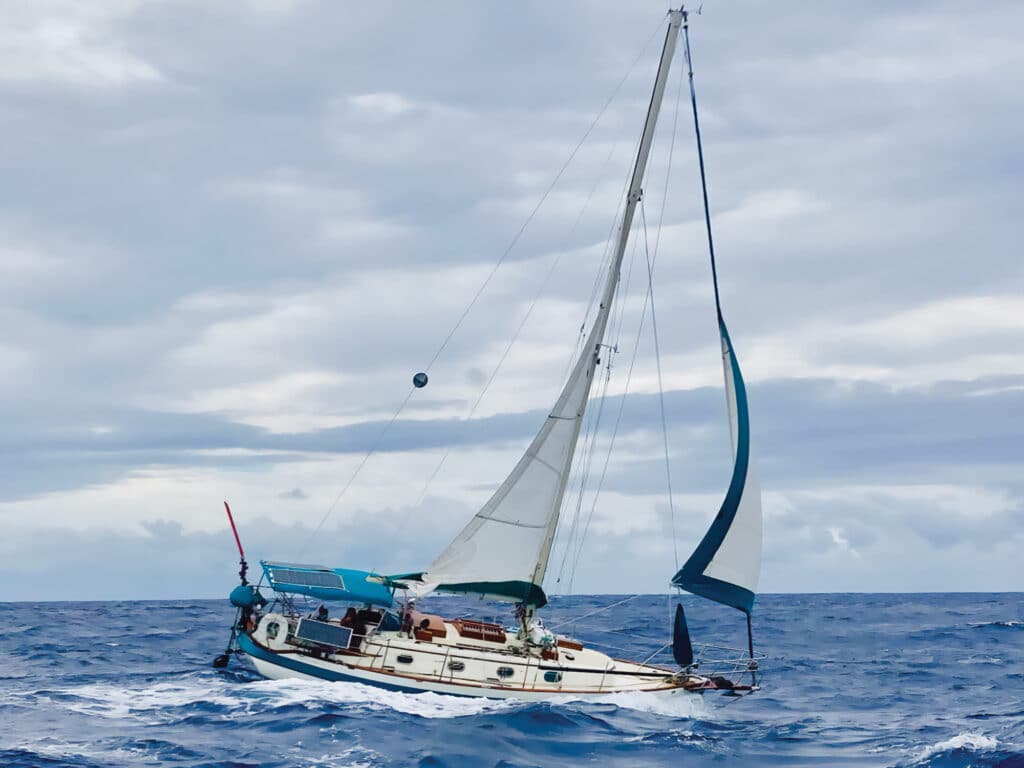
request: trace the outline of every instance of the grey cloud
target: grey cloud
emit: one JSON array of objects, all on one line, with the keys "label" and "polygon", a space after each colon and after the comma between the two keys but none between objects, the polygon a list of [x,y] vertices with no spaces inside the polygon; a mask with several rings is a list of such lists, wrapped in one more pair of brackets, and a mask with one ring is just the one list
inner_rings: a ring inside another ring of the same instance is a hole
[{"label": "grey cloud", "polygon": [[[1011,416],[1024,408],[1024,389],[1008,387],[1018,379],[996,379],[896,391],[880,385],[819,380],[776,380],[750,385],[753,426],[765,488],[816,487],[868,478],[877,482],[916,482],[969,481],[981,469],[1014,462],[1024,441],[1024,425]],[[244,466],[293,461],[323,454],[428,450],[526,442],[543,419],[545,412],[507,413],[467,422],[455,419],[397,420],[380,438],[387,422],[372,421],[303,433],[277,434],[208,414],[174,414],[124,410],[92,414],[93,421],[108,425],[111,431],[93,435],[82,421],[75,424],[71,414],[56,412],[48,429],[27,439],[15,432],[0,437],[0,448],[6,455],[4,493],[8,499],[43,491],[60,469],[86,484],[152,465]],[[672,471],[677,490],[714,493],[727,485],[730,466],[723,393],[713,388],[666,392],[666,411],[671,429]],[[664,487],[663,459],[620,456],[612,463],[604,488],[632,494],[660,493]],[[622,433],[660,430],[660,414],[657,395],[630,395],[623,412]],[[605,440],[622,398],[614,397],[605,406]],[[200,457],[198,451],[237,449],[261,453]],[[998,484],[1016,488],[1024,487],[1011,472]],[[992,394],[973,394],[991,388]],[[33,476],[38,484],[25,484]]]},{"label": "grey cloud", "polygon": [[[5,181],[0,186],[0,358],[8,367],[0,384],[0,499],[21,499],[112,482],[151,467],[257,468],[367,450],[417,365],[431,354],[480,282],[468,278],[382,301],[398,275],[492,264],[647,38],[650,49],[509,260],[540,276],[554,252],[566,251],[545,296],[563,303],[534,324],[578,326],[645,104],[663,5],[588,3],[479,6],[378,5],[346,8],[321,0],[270,13],[198,3],[148,4],[87,19],[97,45],[151,67],[155,76],[114,78],[98,86],[12,60],[0,82],[0,125],[13,140],[0,149]],[[1017,149],[1020,5],[996,1],[965,15],[959,4],[766,7],[750,2],[710,7],[693,23],[693,39],[726,315],[745,361],[745,338],[786,338],[824,365],[941,366],[930,386],[896,390],[822,371],[817,380],[754,377],[750,396],[765,488],[824,491],[844,485],[948,483],[1021,495],[1021,370],[961,384],[970,355],[1013,357],[1020,346],[1013,325],[916,347],[802,336],[806,329],[857,326],[925,303],[963,296],[1020,296],[1024,275],[1018,253],[1021,156]],[[505,268],[452,342],[417,417],[396,421],[380,451],[524,444],[544,413],[507,408],[466,425],[425,412],[468,405],[464,393],[443,395],[445,382],[481,383],[537,286]],[[713,343],[711,299],[694,155],[684,93],[658,272],[659,325],[666,354],[684,355]],[[807,545],[823,563],[790,570],[778,543],[768,556],[773,569],[835,587],[865,584],[866,561],[896,555],[885,516],[863,501],[817,508],[805,500],[779,530],[814,529]],[[266,386],[276,377],[309,370],[339,375],[319,389],[324,415],[359,417],[356,425],[278,433],[239,422],[248,414],[227,409],[181,415],[212,390]],[[720,390],[669,392],[674,482],[680,491],[718,493],[728,478],[728,450]],[[1008,511],[975,526],[909,502],[892,511],[922,548],[913,552],[932,574],[949,566],[944,557],[994,547],[1019,517]],[[605,488],[633,496],[659,492],[664,476],[653,437],[643,451],[615,458]],[[657,220],[671,121],[664,120],[645,197],[650,226]],[[657,399],[641,395],[627,404],[625,434],[657,435]],[[836,519],[863,560],[829,580],[826,564]],[[81,546],[98,560],[120,548],[152,554],[157,545],[98,531]],[[189,547],[217,558],[205,534],[177,533],[151,529],[151,539],[187,560]],[[352,98],[392,93],[414,107],[386,120],[352,108]],[[19,542],[55,563],[68,561],[73,535],[56,533],[53,550],[35,533]],[[315,290],[351,286],[372,272],[372,302],[336,307],[341,291],[313,297]],[[317,299],[317,321],[302,323],[268,314],[273,308],[307,309]],[[237,322],[198,358],[186,356],[227,321]],[[599,192],[570,238],[571,222],[595,180]],[[890,577],[906,585],[927,585],[909,568]],[[196,311],[197,296],[229,298]],[[1001,584],[993,564],[981,577]]]}]

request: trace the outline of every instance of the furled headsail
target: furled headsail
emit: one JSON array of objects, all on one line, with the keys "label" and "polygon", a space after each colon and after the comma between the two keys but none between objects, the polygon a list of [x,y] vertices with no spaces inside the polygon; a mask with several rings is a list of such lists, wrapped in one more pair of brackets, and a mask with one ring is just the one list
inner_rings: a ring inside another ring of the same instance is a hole
[{"label": "furled headsail", "polygon": [[762,546],[762,520],[760,487],[751,448],[749,411],[745,385],[725,323],[720,313],[718,317],[734,460],[732,477],[725,499],[709,529],[694,552],[672,580],[673,585],[717,602],[734,607],[749,614],[753,606],[760,570]]},{"label": "furled headsail", "polygon": [[672,579],[673,585],[714,601],[737,608],[747,615],[748,639],[753,657],[753,645],[749,619],[760,573],[762,543],[761,493],[751,446],[749,410],[746,390],[734,349],[722,314],[703,152],[688,33],[688,12],[683,10],[684,55],[687,66],[709,255],[723,363],[728,414],[734,461],[732,477],[726,496],[712,524],[694,552]]}]

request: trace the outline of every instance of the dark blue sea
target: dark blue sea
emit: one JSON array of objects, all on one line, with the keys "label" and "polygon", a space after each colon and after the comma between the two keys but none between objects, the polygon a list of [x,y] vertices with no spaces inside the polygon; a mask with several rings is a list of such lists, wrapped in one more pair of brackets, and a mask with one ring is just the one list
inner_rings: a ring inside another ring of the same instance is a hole
[{"label": "dark blue sea", "polygon": [[[226,601],[0,604],[0,765],[7,766],[595,766],[992,766],[1024,768],[1024,594],[917,594],[913,595],[781,595],[760,597],[755,612],[755,638],[770,659],[763,665],[763,690],[742,699],[713,693],[665,704],[639,694],[545,704],[524,704],[388,692],[353,684],[262,681],[240,662],[225,672],[212,670],[210,660],[223,649],[233,613]],[[648,595],[577,623],[575,634],[644,656],[667,641],[668,598]],[[740,645],[746,641],[739,614],[693,598],[685,602],[695,640],[716,638]],[[622,598],[587,596],[555,599],[546,614],[551,625]],[[432,609],[510,621],[505,608],[470,600],[438,598]]]}]

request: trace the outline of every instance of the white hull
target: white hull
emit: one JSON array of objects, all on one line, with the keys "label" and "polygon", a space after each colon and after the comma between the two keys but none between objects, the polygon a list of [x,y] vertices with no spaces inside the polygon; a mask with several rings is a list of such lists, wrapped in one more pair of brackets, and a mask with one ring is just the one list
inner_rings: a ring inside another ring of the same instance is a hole
[{"label": "white hull", "polygon": [[[397,632],[375,632],[359,644],[359,651],[316,652],[293,639],[292,630],[284,631],[287,619],[278,613],[264,616],[255,631],[239,636],[239,646],[249,657],[258,673],[270,679],[301,679],[356,682],[404,692],[430,692],[454,696],[539,701],[630,692],[640,692],[671,696],[694,693],[695,676],[680,677],[665,669],[612,658],[594,649],[574,647],[570,650],[560,648],[544,657],[536,651],[526,653],[510,639],[506,642],[466,642],[451,623],[442,623],[446,635],[417,640]],[[275,624],[283,627],[269,638],[265,629]]]},{"label": "white hull", "polygon": [[[430,692],[444,695],[524,701],[550,701],[568,697],[577,698],[582,694],[576,693],[571,694],[545,691],[541,692],[512,689],[474,688],[470,686],[456,686],[417,680],[416,684],[401,688],[410,693]],[[315,674],[308,674],[256,658],[250,658],[251,662],[260,675],[270,680],[285,679],[296,679],[322,682],[324,678]],[[362,671],[351,671],[351,681],[388,689],[396,689],[394,676]],[[699,696],[699,692],[679,687],[649,691],[649,695],[660,697]],[[595,693],[588,695],[599,696],[606,696],[615,692]]]}]

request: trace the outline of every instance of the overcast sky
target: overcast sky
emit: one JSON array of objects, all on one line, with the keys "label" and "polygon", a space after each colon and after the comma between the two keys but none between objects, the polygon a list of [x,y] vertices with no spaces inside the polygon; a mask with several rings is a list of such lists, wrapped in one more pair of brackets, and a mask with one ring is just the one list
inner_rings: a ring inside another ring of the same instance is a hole
[{"label": "overcast sky", "polygon": [[[221,2],[13,0],[0,27],[0,496],[0,599],[218,597],[235,583],[236,556],[220,502],[230,499],[251,559],[295,559],[394,572],[424,568],[510,471],[556,396],[579,335],[641,126],[663,35],[662,2],[348,3],[308,0]],[[1024,260],[1021,255],[1024,94],[1024,6],[1008,3],[707,3],[691,29],[724,309],[748,387],[766,511],[762,591],[1024,590]],[[650,246],[658,239],[655,295],[665,391],[679,558],[686,558],[716,512],[732,469],[693,135],[678,57],[667,91],[644,200]],[[575,592],[663,591],[675,569],[649,320],[638,336],[645,287],[643,253],[631,248],[593,466],[602,466],[633,350],[639,351],[602,495],[578,506],[593,515],[572,587]],[[417,392],[316,536],[311,535],[347,481],[611,94],[629,76]],[[566,592],[573,569],[562,536],[551,563],[547,591]],[[528,311],[522,331],[475,412],[473,406]]]}]

